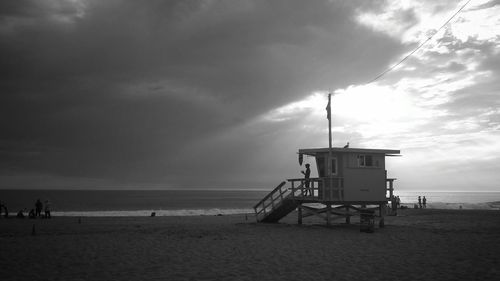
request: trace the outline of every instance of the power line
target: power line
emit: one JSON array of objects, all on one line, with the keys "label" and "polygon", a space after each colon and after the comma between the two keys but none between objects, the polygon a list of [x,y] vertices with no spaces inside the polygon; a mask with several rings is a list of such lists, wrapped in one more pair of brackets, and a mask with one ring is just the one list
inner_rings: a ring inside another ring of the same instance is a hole
[{"label": "power line", "polygon": [[392,66],[381,73],[373,79],[368,82],[367,84],[373,83],[374,82],[398,66],[406,60],[411,56],[424,45],[433,38],[435,34],[436,34],[445,26],[459,13],[460,13],[471,0],[468,0],[464,5],[447,20],[436,32],[427,38],[424,42],[419,45],[411,52],[397,63]]}]

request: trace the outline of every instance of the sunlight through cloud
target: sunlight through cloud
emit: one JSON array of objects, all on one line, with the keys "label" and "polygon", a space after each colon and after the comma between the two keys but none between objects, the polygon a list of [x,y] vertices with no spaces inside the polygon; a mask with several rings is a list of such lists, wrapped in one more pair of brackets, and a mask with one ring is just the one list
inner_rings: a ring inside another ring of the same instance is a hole
[{"label": "sunlight through cloud", "polygon": [[302,100],[290,103],[281,107],[272,110],[266,114],[261,117],[263,121],[277,122],[286,121],[297,118],[303,115],[310,113],[317,115],[319,114],[320,108],[326,108],[326,95],[323,93],[316,92]]}]

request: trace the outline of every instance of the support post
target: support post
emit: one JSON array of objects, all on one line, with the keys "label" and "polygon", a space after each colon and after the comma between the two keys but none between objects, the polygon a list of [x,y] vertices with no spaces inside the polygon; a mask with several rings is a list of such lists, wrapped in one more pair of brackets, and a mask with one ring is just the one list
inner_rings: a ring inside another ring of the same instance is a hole
[{"label": "support post", "polygon": [[390,194],[390,198],[393,198],[394,197],[394,193],[393,180],[389,180],[389,186]]},{"label": "support post", "polygon": [[347,206],[345,207],[346,213],[346,224],[350,224],[350,219],[349,210],[349,206]]},{"label": "support post", "polygon": [[385,226],[384,218],[385,216],[385,204],[380,204],[379,207],[379,214],[380,216],[379,227],[382,228]]}]

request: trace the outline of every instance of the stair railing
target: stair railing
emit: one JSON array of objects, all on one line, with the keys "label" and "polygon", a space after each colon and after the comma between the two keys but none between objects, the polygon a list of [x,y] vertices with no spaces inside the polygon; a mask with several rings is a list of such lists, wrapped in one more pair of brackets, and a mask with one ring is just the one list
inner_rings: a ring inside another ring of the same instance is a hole
[{"label": "stair railing", "polygon": [[288,196],[290,192],[288,188],[285,188],[286,181],[283,181],[272,191],[267,195],[258,203],[254,207],[255,214],[258,222],[261,219],[259,218],[267,216],[267,214],[273,211],[280,204],[282,200]]}]

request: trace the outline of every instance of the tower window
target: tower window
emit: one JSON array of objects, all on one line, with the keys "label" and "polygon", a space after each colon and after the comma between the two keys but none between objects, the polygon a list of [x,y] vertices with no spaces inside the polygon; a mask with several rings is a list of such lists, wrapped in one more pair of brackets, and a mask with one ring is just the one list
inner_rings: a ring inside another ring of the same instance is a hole
[{"label": "tower window", "polygon": [[358,166],[361,167],[372,167],[374,166],[373,157],[372,155],[359,155],[357,156],[358,162]]}]

